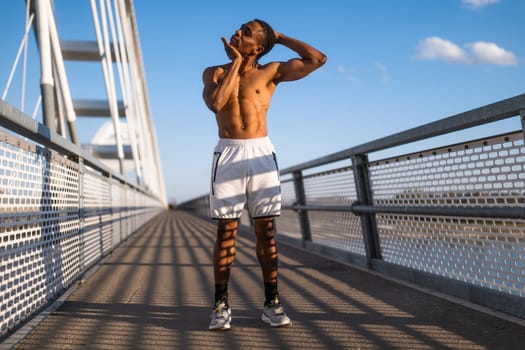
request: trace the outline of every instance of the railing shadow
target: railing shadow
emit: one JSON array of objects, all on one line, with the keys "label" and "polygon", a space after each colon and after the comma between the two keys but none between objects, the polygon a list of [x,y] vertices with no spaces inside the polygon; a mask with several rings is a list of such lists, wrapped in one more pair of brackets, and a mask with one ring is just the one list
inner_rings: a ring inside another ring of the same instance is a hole
[{"label": "railing shadow", "polygon": [[476,349],[519,349],[525,340],[524,327],[407,287],[361,270],[329,260],[285,244],[279,245],[280,259],[280,289],[285,307],[294,322],[291,328],[273,329],[260,321],[264,293],[260,268],[254,251],[255,236],[243,226],[237,238],[237,259],[232,269],[230,289],[230,302],[233,312],[232,330],[225,332],[211,332],[207,330],[213,294],[212,251],[215,238],[215,223],[180,211],[166,211],[145,225],[117,251],[100,264],[97,271],[68,298],[66,302],[19,345],[16,349],[51,349],[96,349],[111,348],[134,349],[193,349],[216,348],[239,349]]}]

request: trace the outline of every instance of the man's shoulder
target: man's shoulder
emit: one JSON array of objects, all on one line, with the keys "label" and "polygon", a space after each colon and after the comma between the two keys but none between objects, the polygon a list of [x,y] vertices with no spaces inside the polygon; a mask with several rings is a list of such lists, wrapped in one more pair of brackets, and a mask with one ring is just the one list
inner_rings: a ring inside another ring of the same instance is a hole
[{"label": "man's shoulder", "polygon": [[203,72],[203,75],[204,79],[209,78],[211,78],[217,75],[217,74],[222,75],[224,71],[228,69],[229,64],[225,64],[221,65],[218,65],[206,67]]},{"label": "man's shoulder", "polygon": [[216,71],[218,69],[229,69],[227,68],[231,66],[231,63],[225,63],[227,64],[216,65],[210,66],[205,68],[204,71]]}]

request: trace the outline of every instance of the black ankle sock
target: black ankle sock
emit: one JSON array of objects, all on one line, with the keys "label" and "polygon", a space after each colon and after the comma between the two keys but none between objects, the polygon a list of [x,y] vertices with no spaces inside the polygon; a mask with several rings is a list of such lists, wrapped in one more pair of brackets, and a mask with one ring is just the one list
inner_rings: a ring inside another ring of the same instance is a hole
[{"label": "black ankle sock", "polygon": [[267,282],[264,283],[265,289],[265,305],[269,303],[272,300],[278,295],[278,291],[277,282],[271,283],[265,283]]},{"label": "black ankle sock", "polygon": [[226,304],[227,306],[228,302],[228,293],[227,289],[228,285],[226,284],[215,284],[215,303],[222,301],[224,301]]}]

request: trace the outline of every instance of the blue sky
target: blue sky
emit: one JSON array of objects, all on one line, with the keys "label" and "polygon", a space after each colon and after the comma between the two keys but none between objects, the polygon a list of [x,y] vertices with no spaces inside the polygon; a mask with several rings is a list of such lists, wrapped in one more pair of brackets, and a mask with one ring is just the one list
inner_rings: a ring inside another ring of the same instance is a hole
[{"label": "blue sky", "polygon": [[[168,198],[180,202],[208,192],[212,150],[217,141],[217,129],[213,114],[202,103],[202,72],[205,67],[228,62],[219,38],[230,37],[241,24],[255,18],[265,19],[278,31],[307,42],[324,52],[328,57],[327,64],[303,80],[278,85],[268,115],[269,133],[278,153],[280,167],[284,168],[332,153],[381,137],[487,104],[525,93],[525,30],[522,24],[525,13],[525,0],[336,0],[316,1],[312,0],[222,1],[166,1],[134,0],[153,120],[156,128]],[[0,86],[3,92],[23,32],[25,0],[0,1],[0,13],[5,31],[0,40]],[[59,34],[64,39],[94,40],[88,0],[55,0]],[[73,98],[97,98],[104,91],[103,86],[87,82],[87,77],[102,76],[101,67],[93,63],[87,68],[70,62],[65,66],[70,76]],[[478,129],[463,137],[477,137],[491,132],[519,129],[519,120],[515,119]],[[262,61],[287,60],[296,56],[292,51],[277,45]],[[93,125],[79,120],[80,138],[87,143],[95,132]],[[38,77],[26,96],[27,112],[31,115],[38,89]],[[6,101],[20,106],[20,94],[10,91]],[[38,76],[38,66],[33,62],[28,81]],[[453,135],[449,142],[457,142]]]}]

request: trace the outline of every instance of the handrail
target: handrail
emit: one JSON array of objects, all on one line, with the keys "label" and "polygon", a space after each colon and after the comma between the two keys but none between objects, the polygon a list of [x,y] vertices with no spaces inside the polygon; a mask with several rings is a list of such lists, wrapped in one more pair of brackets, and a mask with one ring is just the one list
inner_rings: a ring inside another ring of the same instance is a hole
[{"label": "handrail", "polygon": [[450,206],[386,206],[364,205],[355,202],[349,205],[283,205],[282,209],[287,210],[302,211],[319,211],[342,212],[350,212],[357,215],[365,213],[375,213],[392,214],[413,215],[449,216],[454,217],[486,218],[515,219],[525,219],[525,208],[514,206],[476,206],[472,207]]}]

